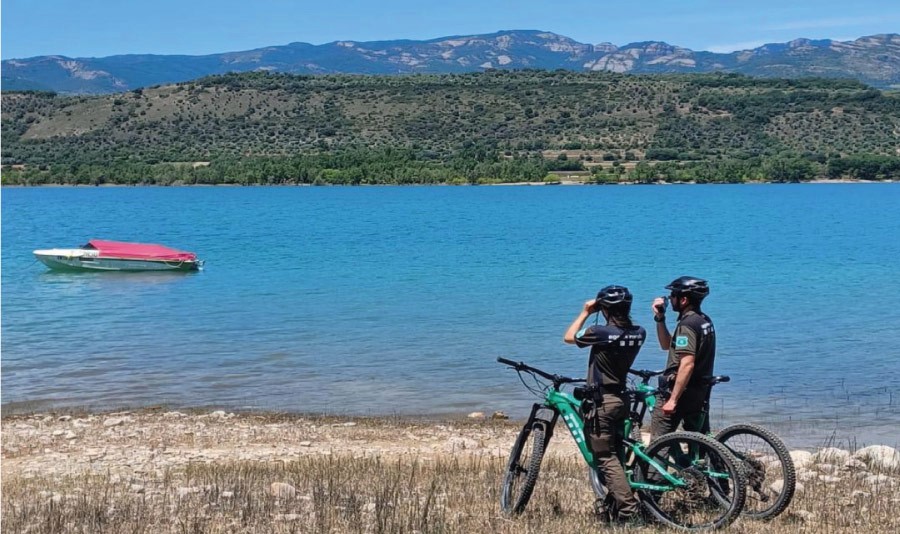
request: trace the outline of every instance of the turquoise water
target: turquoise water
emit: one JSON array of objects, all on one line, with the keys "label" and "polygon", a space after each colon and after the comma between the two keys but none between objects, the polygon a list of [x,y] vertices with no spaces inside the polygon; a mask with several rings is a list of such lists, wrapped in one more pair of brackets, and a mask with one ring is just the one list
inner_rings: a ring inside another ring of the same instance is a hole
[{"label": "turquoise water", "polygon": [[[734,378],[714,391],[714,417],[721,423],[747,419],[774,426],[791,441],[816,444],[828,439],[898,444],[900,393],[893,391],[900,373],[900,184],[820,184],[808,185],[559,187],[181,188],[4,188],[2,192],[2,400],[5,413],[64,406],[110,407],[158,404],[353,414],[450,414],[502,410],[514,416],[526,416],[532,399],[513,374],[495,363],[497,355],[520,359],[562,374],[583,375],[588,352],[561,343],[562,335],[584,301],[609,282],[629,285],[637,297],[633,316],[653,333],[649,304],[667,282],[683,273],[709,278],[713,290],[704,307],[717,323],[719,350],[716,370]],[[161,243],[197,252],[208,263],[200,273],[56,273],[33,261],[33,249],[77,246],[92,238]],[[638,357],[637,367],[660,369],[666,356],[650,342]]]}]

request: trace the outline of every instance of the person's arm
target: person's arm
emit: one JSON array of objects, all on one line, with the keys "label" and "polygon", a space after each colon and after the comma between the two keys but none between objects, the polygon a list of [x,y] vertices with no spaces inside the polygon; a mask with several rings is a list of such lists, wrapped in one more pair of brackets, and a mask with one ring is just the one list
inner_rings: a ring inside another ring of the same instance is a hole
[{"label": "person's arm", "polygon": [[585,303],[582,310],[569,327],[564,335],[564,342],[568,344],[576,344],[576,337],[580,329],[583,327],[584,323],[593,311],[593,307],[595,303],[595,300],[585,301]]},{"label": "person's arm", "polygon": [[664,299],[660,297],[655,299],[651,307],[656,325],[656,330],[659,343],[661,350],[667,351],[671,344],[672,338],[665,322],[665,318]]},{"label": "person's arm", "polygon": [[688,385],[694,370],[695,364],[695,359],[698,347],[698,334],[690,327],[684,324],[679,324],[675,331],[674,338],[674,345],[676,354],[679,358],[678,365],[678,369],[672,391],[669,398],[663,406],[663,413],[668,415],[674,412],[677,406],[678,401]]},{"label": "person's arm", "polygon": [[694,370],[695,362],[695,354],[682,354],[679,364],[678,370],[673,388],[670,396],[663,407],[663,412],[668,415],[674,412],[676,408],[678,400],[685,390]]}]

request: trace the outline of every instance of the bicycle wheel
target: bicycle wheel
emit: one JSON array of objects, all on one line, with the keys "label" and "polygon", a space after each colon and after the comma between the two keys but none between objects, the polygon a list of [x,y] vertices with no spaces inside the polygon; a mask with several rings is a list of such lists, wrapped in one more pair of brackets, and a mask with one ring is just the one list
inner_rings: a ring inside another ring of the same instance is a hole
[{"label": "bicycle wheel", "polygon": [[[538,477],[541,462],[544,454],[546,433],[540,424],[528,423],[521,430],[511,451],[501,491],[501,509],[505,512],[511,514],[519,514],[523,512],[531,496]],[[529,448],[529,437],[531,442]]]},{"label": "bicycle wheel", "polygon": [[[645,451],[646,455],[663,468],[659,469],[639,457],[636,461],[635,479],[639,481],[669,487],[664,491],[639,490],[642,504],[647,512],[660,522],[668,526],[684,530],[705,530],[722,528],[732,523],[740,515],[745,499],[744,479],[738,462],[724,446],[710,437],[695,432],[676,432],[661,436],[649,444]],[[723,499],[718,498],[713,488],[719,487],[718,480],[728,480],[730,489]],[[673,484],[664,478],[663,471],[681,481],[679,485]]]},{"label": "bicycle wheel", "polygon": [[742,464],[747,484],[747,496],[743,512],[746,516],[756,519],[770,519],[782,513],[790,503],[795,491],[796,479],[795,468],[788,449],[782,440],[769,430],[754,424],[736,424],[723,429],[715,436],[716,440],[724,444]]}]

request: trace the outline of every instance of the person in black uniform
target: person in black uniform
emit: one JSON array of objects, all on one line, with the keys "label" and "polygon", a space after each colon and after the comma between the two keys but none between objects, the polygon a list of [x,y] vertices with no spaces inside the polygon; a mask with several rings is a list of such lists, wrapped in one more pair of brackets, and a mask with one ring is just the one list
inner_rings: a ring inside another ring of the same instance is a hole
[{"label": "person in black uniform", "polygon": [[[585,432],[588,436],[589,445],[616,505],[618,521],[628,521],[635,517],[639,510],[639,504],[631,489],[622,466],[616,455],[616,440],[620,438],[623,421],[627,414],[627,402],[623,396],[628,372],[646,338],[646,330],[640,326],[632,323],[630,312],[634,296],[623,286],[611,285],[600,290],[596,299],[585,302],[582,310],[569,327],[564,336],[564,342],[581,347],[591,346],[587,381],[594,405],[585,417]],[[601,313],[606,324],[596,324],[584,327],[585,322],[592,313]],[[597,512],[604,513],[605,502],[597,502]]]},{"label": "person in black uniform", "polygon": [[667,285],[673,310],[679,313],[677,324],[673,335],[669,333],[665,320],[665,299],[661,297],[654,300],[652,308],[657,326],[657,335],[661,349],[668,350],[668,355],[665,372],[662,378],[658,404],[661,408],[653,411],[651,422],[651,440],[676,430],[681,423],[687,431],[709,432],[709,421],[704,409],[710,389],[703,379],[713,374],[716,350],[716,335],[712,319],[701,310],[701,303],[709,293],[708,281],[696,277],[682,276]]}]

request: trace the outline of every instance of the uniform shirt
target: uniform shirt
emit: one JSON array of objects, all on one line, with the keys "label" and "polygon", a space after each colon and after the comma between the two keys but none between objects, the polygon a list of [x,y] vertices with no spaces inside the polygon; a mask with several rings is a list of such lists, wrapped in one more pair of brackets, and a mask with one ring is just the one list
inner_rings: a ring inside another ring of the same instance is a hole
[{"label": "uniform shirt", "polygon": [[623,388],[626,384],[627,374],[646,338],[646,332],[644,328],[636,325],[626,329],[611,325],[592,325],[582,329],[575,335],[575,342],[578,347],[591,346],[587,383],[593,385],[601,384],[606,387]]},{"label": "uniform shirt", "polygon": [[689,311],[680,317],[671,341],[666,366],[666,375],[673,375],[677,372],[681,359],[684,355],[691,354],[695,356],[694,368],[688,386],[699,386],[703,384],[703,378],[713,375],[716,346],[716,338],[714,326],[710,318],[706,314]]}]

